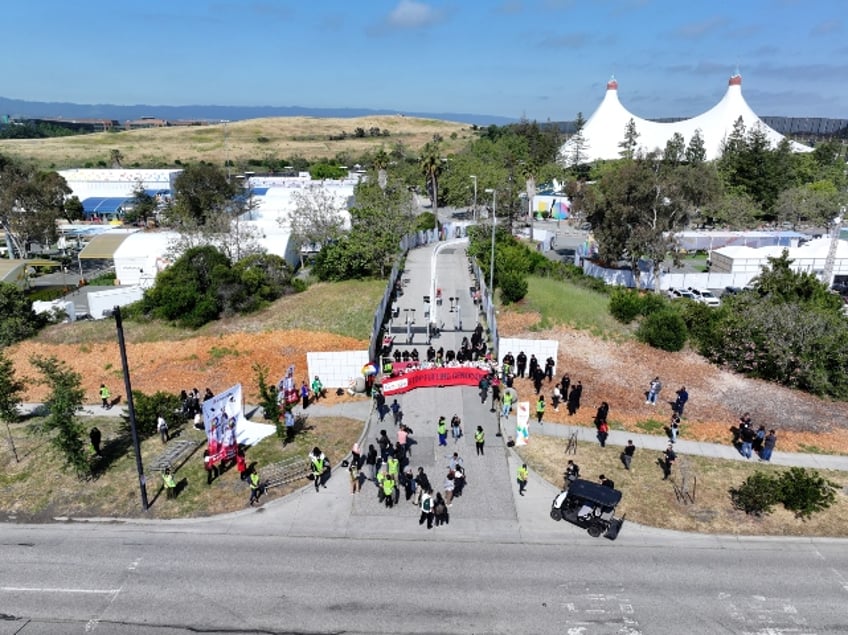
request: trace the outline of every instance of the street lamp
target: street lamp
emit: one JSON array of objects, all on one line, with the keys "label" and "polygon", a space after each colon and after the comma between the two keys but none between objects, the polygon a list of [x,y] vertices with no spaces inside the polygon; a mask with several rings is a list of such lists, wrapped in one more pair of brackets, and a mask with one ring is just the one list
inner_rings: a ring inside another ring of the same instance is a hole
[{"label": "street lamp", "polygon": [[477,175],[469,175],[473,182],[473,190],[474,194],[473,203],[473,218],[476,222],[477,218]]},{"label": "street lamp", "polygon": [[492,215],[491,247],[490,264],[489,288],[490,300],[490,304],[494,305],[494,292],[493,281],[494,267],[495,245],[496,210],[496,190],[491,188],[487,188],[485,193],[491,193],[493,198]]}]

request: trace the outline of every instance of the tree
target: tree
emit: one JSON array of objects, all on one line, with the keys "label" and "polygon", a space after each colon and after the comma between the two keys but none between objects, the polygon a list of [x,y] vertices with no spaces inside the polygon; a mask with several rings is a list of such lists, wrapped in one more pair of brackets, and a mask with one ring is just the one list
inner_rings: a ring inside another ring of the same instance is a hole
[{"label": "tree", "polygon": [[84,218],[84,208],[82,203],[76,195],[73,195],[65,200],[64,207],[64,218],[70,223],[83,220]]},{"label": "tree", "polygon": [[131,224],[139,223],[146,227],[150,218],[154,218],[158,207],[156,199],[145,191],[143,184],[139,179],[134,189],[133,196],[124,217],[124,221]]},{"label": "tree", "polygon": [[278,223],[283,226],[288,225],[291,233],[291,238],[301,254],[301,265],[304,265],[302,248],[308,246],[316,249],[320,249],[329,245],[340,238],[344,230],[344,219],[343,215],[347,205],[326,188],[307,188],[295,192],[292,197],[294,208],[289,212],[288,217],[278,219]]},{"label": "tree", "polygon": [[583,116],[582,112],[578,112],[577,117],[574,123],[575,129],[567,144],[567,153],[565,157],[565,165],[575,170],[582,164],[585,163],[588,152],[589,145],[584,133],[584,130],[586,122]]},{"label": "tree", "polygon": [[18,408],[22,402],[22,394],[25,387],[24,382],[17,378],[12,361],[0,352],[0,417],[6,424],[10,446],[17,463],[19,460],[11,430],[10,424],[18,421],[20,417]]},{"label": "tree", "polygon": [[173,203],[169,212],[169,218],[177,225],[203,226],[225,213],[230,209],[237,192],[234,186],[228,181],[225,173],[218,167],[205,163],[187,165],[174,181],[175,189]]},{"label": "tree", "polygon": [[787,189],[779,194],[775,207],[775,213],[778,221],[791,222],[794,227],[804,222],[816,225],[828,225],[837,214],[840,208],[845,202],[845,196],[841,195],[832,182],[828,181],[819,181]]},{"label": "tree", "polygon": [[706,224],[720,226],[734,230],[749,229],[757,226],[759,218],[762,214],[762,210],[752,198],[743,190],[739,188],[733,188],[720,194],[709,203],[703,206],[700,211],[701,220]]},{"label": "tree", "polygon": [[623,159],[632,160],[635,156],[638,145],[638,138],[640,135],[636,128],[635,120],[632,117],[625,126],[624,138],[619,144],[620,150],[619,154]]},{"label": "tree", "polygon": [[690,140],[685,152],[685,160],[688,164],[693,165],[703,163],[706,159],[706,150],[701,129],[699,127],[694,133]]},{"label": "tree", "polygon": [[174,260],[191,248],[202,246],[213,246],[233,261],[237,261],[248,255],[264,251],[258,241],[260,232],[253,226],[241,222],[241,218],[253,209],[256,204],[249,192],[242,191],[229,182],[223,170],[210,164],[202,163],[187,166],[175,181],[175,192],[173,202],[165,211],[166,220],[179,232],[180,237],[171,247],[171,256]]},{"label": "tree", "polygon": [[419,164],[426,180],[427,189],[431,202],[431,209],[437,220],[438,218],[438,180],[443,168],[443,162],[441,152],[440,142],[437,138],[426,144],[423,149],[419,160]]},{"label": "tree", "polygon": [[679,132],[675,132],[671,138],[667,141],[665,149],[663,153],[663,161],[670,166],[676,166],[683,162],[686,150],[685,139]]},{"label": "tree", "polygon": [[17,286],[9,283],[0,283],[0,347],[8,346],[14,343],[28,338],[36,334],[48,322],[44,314],[37,314],[33,311],[31,302]]},{"label": "tree", "polygon": [[122,153],[119,149],[110,149],[110,164],[113,169],[117,169],[121,168],[124,157]]},{"label": "tree", "polygon": [[32,167],[0,155],[0,226],[4,230],[11,245],[10,257],[27,258],[30,243],[49,244],[57,239],[57,220],[65,216],[64,199],[71,191],[64,179],[58,173],[50,171],[44,172],[36,170]]},{"label": "tree", "polygon": [[272,383],[268,384],[269,368],[257,362],[252,366],[256,379],[258,390],[259,405],[262,407],[265,419],[272,421],[275,426],[277,437],[281,439],[285,437],[285,425],[281,420],[282,411],[279,401],[276,386]]},{"label": "tree", "polygon": [[36,425],[36,430],[42,434],[52,434],[51,443],[64,458],[67,466],[73,469],[80,478],[89,474],[90,468],[85,440],[85,428],[76,414],[83,405],[84,391],[81,386],[82,376],[68,367],[66,363],[54,357],[33,356],[29,361],[43,375],[39,382],[49,387],[50,392],[45,402],[48,414],[44,421]]},{"label": "tree", "polygon": [[789,257],[788,250],[784,249],[780,256],[767,258],[767,265],[763,266],[761,272],[755,279],[757,293],[761,296],[768,297],[771,301],[779,303],[800,303],[827,312],[839,315],[842,310],[843,303],[840,297],[829,292],[828,288],[814,273],[806,271],[795,271],[792,267],[793,260]]},{"label": "tree", "polygon": [[379,151],[375,154],[373,162],[373,167],[377,172],[378,185],[384,190],[388,181],[387,170],[390,160],[388,153],[386,153],[385,149],[381,147]]}]

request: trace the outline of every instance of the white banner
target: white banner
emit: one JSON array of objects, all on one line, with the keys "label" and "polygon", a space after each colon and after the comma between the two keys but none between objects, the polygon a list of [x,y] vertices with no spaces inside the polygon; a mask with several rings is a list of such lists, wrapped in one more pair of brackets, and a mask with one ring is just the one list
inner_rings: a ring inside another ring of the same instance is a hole
[{"label": "white banner", "polygon": [[237,434],[239,430],[245,423],[242,402],[242,387],[240,383],[204,401],[202,405],[204,424],[209,444],[209,452],[211,456],[222,455],[221,459],[234,457],[237,450]]},{"label": "white banner", "polygon": [[529,429],[530,403],[526,401],[517,403],[516,443],[516,445],[526,445],[529,440]]}]

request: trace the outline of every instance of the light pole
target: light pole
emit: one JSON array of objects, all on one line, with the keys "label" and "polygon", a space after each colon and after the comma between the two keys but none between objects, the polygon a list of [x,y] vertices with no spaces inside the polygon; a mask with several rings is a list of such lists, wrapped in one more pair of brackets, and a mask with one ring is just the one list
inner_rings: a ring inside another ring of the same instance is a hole
[{"label": "light pole", "polygon": [[473,182],[473,218],[476,222],[477,218],[477,175],[469,175]]},{"label": "light pole", "polygon": [[496,189],[487,188],[485,191],[492,194],[493,199],[492,214],[491,248],[490,263],[489,289],[490,299],[490,304],[494,305],[494,293],[493,280],[494,268],[495,246],[496,211]]},{"label": "light pole", "polygon": [[830,289],[833,285],[835,261],[837,249],[840,237],[841,228],[846,212],[846,207],[842,206],[839,214],[832,222],[833,226],[832,228],[828,254],[827,255],[824,270],[822,276],[822,282]]}]

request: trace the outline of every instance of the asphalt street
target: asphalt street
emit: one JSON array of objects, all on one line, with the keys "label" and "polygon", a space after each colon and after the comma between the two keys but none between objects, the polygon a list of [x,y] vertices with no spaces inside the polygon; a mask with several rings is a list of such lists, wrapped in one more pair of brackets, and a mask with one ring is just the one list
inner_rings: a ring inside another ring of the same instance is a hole
[{"label": "asphalt street", "polygon": [[[449,525],[428,530],[418,524],[419,511],[403,499],[393,510],[378,504],[375,486],[368,481],[360,494],[351,495],[347,475],[339,468],[319,493],[310,486],[282,499],[214,518],[171,521],[125,521],[98,519],[42,525],[3,525],[0,543],[0,635],[89,632],[116,633],[571,633],[747,633],[762,635],[848,632],[848,551],[844,540],[789,538],[748,538],[683,534],[626,523],[616,542],[594,538],[571,524],[551,520],[548,513],[557,489],[531,473],[526,497],[518,497],[514,478],[519,459],[497,434],[500,423],[474,387],[419,389],[398,398],[413,433],[412,466],[423,466],[440,490],[449,456],[456,450],[464,458],[469,480],[464,494],[452,504]],[[454,349],[477,322],[468,287],[471,283],[462,243],[450,242],[428,247],[411,251],[404,276],[409,279],[398,304],[420,326],[425,325],[423,296],[442,287],[443,302],[431,317],[446,326],[432,344]],[[382,428],[395,434],[389,416],[381,423],[366,400],[333,408],[368,420],[362,441],[366,449]],[[439,415],[462,417],[467,435],[439,447],[434,429]],[[476,457],[471,432],[479,424],[486,430],[486,456]],[[412,346],[426,351],[426,330],[414,329]],[[531,436],[568,427],[531,428]],[[459,297],[459,311],[450,311],[449,297]],[[641,448],[664,439],[640,437]],[[514,417],[502,424],[514,430]]]}]

